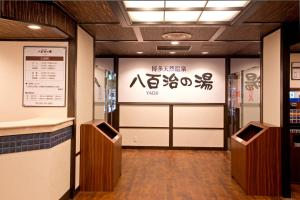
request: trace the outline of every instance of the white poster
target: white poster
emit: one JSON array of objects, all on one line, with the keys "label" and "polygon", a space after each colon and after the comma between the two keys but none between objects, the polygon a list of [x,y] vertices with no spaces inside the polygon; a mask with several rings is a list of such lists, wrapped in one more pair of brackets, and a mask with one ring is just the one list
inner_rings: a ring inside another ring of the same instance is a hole
[{"label": "white poster", "polygon": [[66,48],[62,47],[24,47],[24,54],[23,89],[23,106],[65,106],[65,92],[66,60]]},{"label": "white poster", "polygon": [[225,103],[225,59],[221,58],[207,59],[209,58],[121,58],[119,61],[119,75],[118,80],[119,102],[138,102],[193,103]]}]

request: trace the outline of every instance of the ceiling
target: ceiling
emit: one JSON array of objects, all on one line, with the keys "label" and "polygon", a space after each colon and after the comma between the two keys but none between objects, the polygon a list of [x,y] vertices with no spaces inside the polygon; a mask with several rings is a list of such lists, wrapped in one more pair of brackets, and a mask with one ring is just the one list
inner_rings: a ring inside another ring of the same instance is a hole
[{"label": "ceiling", "polygon": [[[208,52],[207,56],[258,56],[260,52],[260,40],[262,36],[276,29],[284,22],[293,22],[298,21],[299,15],[299,4],[298,0],[272,1],[253,0],[229,23],[186,24],[135,24],[131,22],[121,1],[56,1],[56,3],[79,23],[81,27],[91,34],[96,39],[95,50],[96,56],[204,56],[201,52]],[[189,33],[193,36],[188,39],[180,41],[180,45],[191,46],[189,51],[176,50],[176,54],[170,55],[168,50],[157,51],[157,46],[172,46],[169,40],[163,38],[162,35],[171,32],[182,32]],[[142,55],[137,54],[138,51],[143,51]]]},{"label": "ceiling", "polygon": [[62,31],[55,27],[50,26],[46,26],[38,25],[42,28],[38,30],[33,30],[27,27],[32,24],[19,21],[11,20],[0,18],[0,39],[10,40],[17,39],[46,39],[44,38],[51,39],[65,39],[69,36]]}]

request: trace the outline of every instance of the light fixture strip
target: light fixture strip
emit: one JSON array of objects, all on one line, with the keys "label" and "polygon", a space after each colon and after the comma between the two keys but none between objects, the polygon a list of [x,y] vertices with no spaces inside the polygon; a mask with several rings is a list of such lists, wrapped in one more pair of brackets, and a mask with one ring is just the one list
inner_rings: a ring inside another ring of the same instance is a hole
[{"label": "light fixture strip", "polygon": [[204,6],[202,9],[202,7],[196,8],[190,7],[192,8],[165,8],[165,11],[203,11],[204,10]]},{"label": "light fixture strip", "polygon": [[242,7],[205,7],[205,9],[203,10],[208,11],[240,11],[244,8]]},{"label": "light fixture strip", "polygon": [[151,8],[147,9],[141,8],[126,8],[127,13],[128,12],[133,11],[147,11],[145,12],[150,11],[164,11],[164,8]]},{"label": "light fixture strip", "polygon": [[165,14],[166,4],[166,0],[164,0],[164,12],[163,19],[163,23],[165,23],[165,18],[166,12]]},{"label": "light fixture strip", "polygon": [[198,18],[196,22],[194,23],[198,24],[197,23],[200,19],[200,18],[208,3],[208,1],[206,1],[206,2],[203,9]]}]

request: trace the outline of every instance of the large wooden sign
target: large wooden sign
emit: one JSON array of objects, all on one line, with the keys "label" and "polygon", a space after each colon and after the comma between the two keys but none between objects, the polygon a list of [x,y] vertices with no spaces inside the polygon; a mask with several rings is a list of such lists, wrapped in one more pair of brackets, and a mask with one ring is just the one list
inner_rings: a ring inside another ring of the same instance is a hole
[{"label": "large wooden sign", "polygon": [[62,47],[24,47],[24,59],[23,90],[23,106],[65,106],[66,70],[66,48]]},{"label": "large wooden sign", "polygon": [[119,75],[118,80],[119,102],[159,102],[194,103],[225,103],[225,59],[219,58],[210,59],[198,58],[123,58],[119,60]]}]

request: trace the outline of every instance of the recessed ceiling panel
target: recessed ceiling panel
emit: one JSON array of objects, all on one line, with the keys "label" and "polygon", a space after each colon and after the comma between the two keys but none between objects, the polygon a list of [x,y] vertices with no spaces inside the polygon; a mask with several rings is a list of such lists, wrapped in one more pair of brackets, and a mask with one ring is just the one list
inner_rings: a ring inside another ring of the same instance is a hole
[{"label": "recessed ceiling panel", "polygon": [[133,29],[129,27],[123,27],[120,25],[104,25],[88,24],[84,25],[83,23],[82,27],[92,35],[94,36],[96,40],[106,40],[119,41],[126,40],[135,41],[137,40],[135,35]]},{"label": "recessed ceiling panel", "polygon": [[[139,56],[154,56],[161,57],[159,56],[171,57],[186,56],[184,57],[193,56],[197,56],[201,57],[210,56],[234,56],[253,55],[257,55],[260,47],[260,43],[242,42],[218,42],[214,43],[208,42],[194,43],[182,42],[181,45],[190,45],[192,46],[190,51],[175,51],[175,54],[170,54],[170,51],[156,51],[156,46],[168,44],[167,42],[149,42],[145,43],[135,42],[102,42],[100,43],[96,43],[96,55],[99,56],[109,55],[124,56],[130,56],[134,57]],[[137,54],[138,51],[142,51],[144,53],[141,55]],[[203,56],[202,52],[204,52],[207,51],[208,53],[207,55]]]},{"label": "recessed ceiling panel", "polygon": [[193,36],[192,37],[186,40],[198,40],[202,41],[205,40],[205,41],[209,40],[212,36],[218,29],[218,27],[143,27],[145,28],[141,28],[141,31],[143,38],[145,41],[150,40],[150,41],[157,40],[167,40],[162,37],[163,34],[168,33],[189,33]]},{"label": "recessed ceiling panel", "polygon": [[226,27],[225,31],[216,39],[219,40],[225,40],[229,41],[236,40],[260,40],[262,36],[266,34],[279,27],[280,25],[281,24],[275,25],[269,25],[265,24],[267,25],[262,25],[258,26],[250,25],[230,26]]}]

